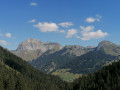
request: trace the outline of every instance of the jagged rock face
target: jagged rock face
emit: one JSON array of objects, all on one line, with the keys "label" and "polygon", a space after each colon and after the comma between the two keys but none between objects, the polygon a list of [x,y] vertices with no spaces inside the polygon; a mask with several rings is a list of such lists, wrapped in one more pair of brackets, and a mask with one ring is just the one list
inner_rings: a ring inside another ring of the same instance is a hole
[{"label": "jagged rock face", "polygon": [[27,39],[27,40],[22,42],[18,47],[17,50],[38,50],[39,49],[43,51],[46,51],[46,48],[44,47],[42,42],[36,39]]},{"label": "jagged rock face", "polygon": [[60,44],[52,42],[48,42],[44,43],[39,40],[35,39],[27,39],[27,40],[23,42],[18,46],[17,50],[41,50],[43,52],[48,51],[46,50],[58,49],[58,50],[62,48],[62,46]]},{"label": "jagged rock face", "polygon": [[60,44],[53,42],[46,42],[44,43],[37,39],[26,39],[28,40],[21,42],[23,43],[20,43],[17,49],[17,50],[10,51],[12,52],[12,53],[18,56],[27,61],[31,61],[36,59],[42,55],[43,53],[48,52],[50,52],[46,54],[50,54],[55,52],[63,48],[62,47]]}]

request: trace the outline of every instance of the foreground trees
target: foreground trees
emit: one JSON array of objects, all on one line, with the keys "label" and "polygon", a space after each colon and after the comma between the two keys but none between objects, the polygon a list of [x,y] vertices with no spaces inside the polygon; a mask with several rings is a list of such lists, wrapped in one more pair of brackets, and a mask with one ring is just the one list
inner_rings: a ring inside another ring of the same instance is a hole
[{"label": "foreground trees", "polygon": [[73,90],[119,90],[120,88],[120,61],[116,62],[112,63],[113,64],[105,67],[104,67],[100,70],[93,74],[88,74],[87,76],[83,76],[83,77],[78,79],[73,82]]}]

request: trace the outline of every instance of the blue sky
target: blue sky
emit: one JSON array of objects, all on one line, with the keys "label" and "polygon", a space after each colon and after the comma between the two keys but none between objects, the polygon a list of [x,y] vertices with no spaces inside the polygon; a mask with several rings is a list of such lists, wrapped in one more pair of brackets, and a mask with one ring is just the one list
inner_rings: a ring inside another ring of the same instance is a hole
[{"label": "blue sky", "polygon": [[0,45],[1,45],[6,48],[11,49],[16,49],[19,43],[29,38],[38,39],[42,41],[43,42],[48,42],[46,41],[53,42],[57,42],[64,46],[65,45],[77,45],[86,46],[90,45],[93,46],[97,46],[98,43],[103,40],[108,40],[113,42],[117,44],[120,44],[119,36],[120,32],[120,0],[0,0]]}]

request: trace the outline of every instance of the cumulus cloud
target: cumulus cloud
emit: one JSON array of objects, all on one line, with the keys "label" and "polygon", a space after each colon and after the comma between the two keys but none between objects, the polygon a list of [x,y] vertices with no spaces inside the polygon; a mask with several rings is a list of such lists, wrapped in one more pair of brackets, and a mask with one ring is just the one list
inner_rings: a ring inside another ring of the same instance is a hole
[{"label": "cumulus cloud", "polygon": [[3,40],[0,40],[0,44],[5,45],[9,44],[6,42],[8,41]]},{"label": "cumulus cloud", "polygon": [[66,37],[67,38],[73,37],[72,36],[77,34],[78,33],[76,29],[72,29],[68,30]]},{"label": "cumulus cloud", "polygon": [[40,22],[36,25],[33,25],[34,27],[39,28],[41,32],[53,32],[58,31],[59,28],[56,23],[54,23],[42,22],[44,23]]},{"label": "cumulus cloud", "polygon": [[4,35],[8,38],[11,38],[12,37],[11,33],[7,33]]},{"label": "cumulus cloud", "polygon": [[94,26],[90,26],[84,27],[85,26],[80,26],[80,29],[82,29],[83,34],[84,32],[88,32],[94,30]]},{"label": "cumulus cloud", "polygon": [[97,22],[95,21],[99,22],[102,17],[103,16],[97,15],[95,16],[97,17],[90,17],[86,18],[86,22],[90,23]]},{"label": "cumulus cloud", "polygon": [[86,17],[86,22],[87,22],[91,23],[96,21],[96,19],[92,17],[88,17],[87,19]]},{"label": "cumulus cloud", "polygon": [[108,35],[108,33],[106,32],[104,32],[101,30],[94,31],[94,26],[90,26],[86,27],[80,26],[81,30],[82,29],[81,33],[81,37],[79,36],[76,37],[79,38],[82,40],[86,40],[97,39],[102,38]]},{"label": "cumulus cloud", "polygon": [[70,26],[71,26],[75,25],[71,22],[62,22],[64,23],[59,23],[60,26],[67,28]]},{"label": "cumulus cloud", "polygon": [[28,23],[35,23],[37,21],[34,19],[30,20],[29,19]]},{"label": "cumulus cloud", "polygon": [[36,6],[38,4],[34,2],[35,3],[30,3],[31,6]]}]

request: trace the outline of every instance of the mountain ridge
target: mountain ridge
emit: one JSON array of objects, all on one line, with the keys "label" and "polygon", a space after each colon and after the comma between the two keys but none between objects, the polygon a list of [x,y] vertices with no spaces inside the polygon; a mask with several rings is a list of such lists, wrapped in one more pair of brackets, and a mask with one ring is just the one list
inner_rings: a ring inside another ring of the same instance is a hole
[{"label": "mountain ridge", "polygon": [[[54,42],[46,42],[44,43],[37,39],[28,39],[24,41],[19,44],[16,50],[11,50],[12,53],[18,56],[27,61],[31,61],[36,59],[43,55],[45,53],[49,52],[49,54],[51,54],[66,48],[66,49],[68,48],[69,50],[66,52],[64,53],[69,53],[70,55],[70,53],[77,56],[81,56],[80,55],[85,53],[87,51],[82,50],[84,49],[88,49],[88,50],[93,48],[95,48],[91,46],[85,47],[78,45],[67,45],[63,47],[58,43]],[[81,50],[81,52],[77,50],[77,49]],[[70,50],[71,47],[72,50]]]},{"label": "mountain ridge", "polygon": [[28,39],[19,44],[17,50],[38,50],[38,49],[44,52],[48,50],[51,50],[56,48],[60,49],[63,47],[61,45],[55,42],[46,42],[44,43],[37,39]]},{"label": "mountain ridge", "polygon": [[[71,63],[71,67],[72,67],[76,60],[74,59],[78,59],[77,60],[76,66],[78,66],[78,67],[74,67],[77,69],[79,66],[78,63],[82,64],[83,63],[84,65],[84,62],[81,62],[78,57],[83,60],[85,60],[87,59],[83,57],[87,56],[86,57],[90,55],[88,54],[95,53],[96,55],[95,57],[93,54],[93,64],[92,68],[93,68],[97,63],[100,68],[91,70],[90,71],[90,72],[94,72],[94,70],[98,70],[99,69],[107,63],[112,56],[115,57],[120,55],[120,46],[113,43],[109,41],[104,41],[106,40],[99,42],[98,46],[94,47],[90,46],[85,47],[78,45],[67,45],[61,48],[56,48],[56,43],[49,43],[51,42],[43,43],[47,46],[51,44],[51,45],[55,45],[55,50],[52,46],[52,49],[48,49],[48,50],[44,52],[44,51],[38,49],[37,51],[35,50],[23,50],[11,51],[15,54],[19,56],[24,59],[25,58],[29,59],[26,61],[29,61],[31,57],[32,58],[30,62],[30,64],[39,69],[47,73],[49,73],[53,72],[58,69],[65,66],[70,66],[65,64]],[[92,57],[90,57],[90,58],[87,63],[88,63],[88,65],[86,68],[84,67],[86,71],[85,73],[87,73],[89,70],[88,71],[87,67],[89,68],[90,60],[91,62]],[[99,56],[100,53],[103,57],[103,58],[102,57],[100,62],[100,59],[98,61],[96,57],[100,57]],[[29,39],[24,42],[28,41],[31,47],[31,40],[34,41],[34,39]],[[35,40],[35,42],[42,42],[39,40]],[[65,67],[66,69],[70,69],[70,67]],[[108,56],[108,60],[107,60],[106,56],[107,58]],[[37,44],[40,45],[42,44]],[[57,47],[59,47],[58,45]],[[106,58],[105,60],[104,59],[105,58]],[[105,61],[101,61],[103,60]],[[112,61],[111,59],[110,61]],[[62,69],[64,69],[63,67]],[[81,73],[80,71],[79,73]]]}]

